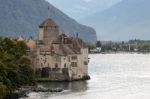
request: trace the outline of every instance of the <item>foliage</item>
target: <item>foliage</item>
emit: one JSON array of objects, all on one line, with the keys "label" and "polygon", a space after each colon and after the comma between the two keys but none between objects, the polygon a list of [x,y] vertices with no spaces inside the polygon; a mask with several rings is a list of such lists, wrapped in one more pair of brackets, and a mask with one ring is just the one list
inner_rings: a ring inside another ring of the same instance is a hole
[{"label": "foliage", "polygon": [[101,47],[102,51],[101,49],[102,52],[115,51],[115,52],[118,51],[135,52],[150,52],[150,41],[142,40],[131,40],[127,42],[117,42],[107,41],[103,42]]},{"label": "foliage", "polygon": [[[22,41],[12,40],[8,38],[5,38],[0,40],[0,82],[4,85],[1,85],[0,87],[1,88],[1,86],[5,86],[7,87],[9,92],[10,92],[20,87],[21,86],[33,84],[35,83],[34,71],[31,66],[31,61],[29,57],[28,56],[27,52],[28,48],[24,42]],[[0,90],[1,93],[3,89],[1,89]]]},{"label": "foliage", "polygon": [[138,51],[147,52],[149,52],[150,50],[150,44],[145,44],[147,43],[143,44],[140,44],[138,47]]},{"label": "foliage", "polygon": [[97,41],[96,46],[97,47],[101,47],[102,46],[101,41]]},{"label": "foliage", "polygon": [[7,87],[1,83],[0,84],[0,99],[3,99],[4,97],[7,93]]},{"label": "foliage", "polygon": [[86,47],[90,49],[95,49],[96,47],[96,45],[94,44],[86,44]]}]

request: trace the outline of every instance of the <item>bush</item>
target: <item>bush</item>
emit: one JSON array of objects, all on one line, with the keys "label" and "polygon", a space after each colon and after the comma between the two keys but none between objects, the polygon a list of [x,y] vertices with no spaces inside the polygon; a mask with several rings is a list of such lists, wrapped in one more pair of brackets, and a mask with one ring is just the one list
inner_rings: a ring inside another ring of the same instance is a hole
[{"label": "bush", "polygon": [[5,89],[7,88],[9,92],[11,92],[16,89],[22,86],[26,85],[30,85],[35,83],[35,80],[34,71],[31,65],[31,61],[29,57],[28,56],[27,52],[26,52],[28,48],[25,43],[25,42],[22,41],[12,40],[8,38],[7,38],[0,40],[0,81],[2,84],[0,86],[1,90],[0,88],[1,93],[0,91],[1,96],[5,95]]},{"label": "bush", "polygon": [[2,81],[0,84],[0,99],[4,99],[3,98],[7,93],[7,87],[6,86],[2,84]]}]

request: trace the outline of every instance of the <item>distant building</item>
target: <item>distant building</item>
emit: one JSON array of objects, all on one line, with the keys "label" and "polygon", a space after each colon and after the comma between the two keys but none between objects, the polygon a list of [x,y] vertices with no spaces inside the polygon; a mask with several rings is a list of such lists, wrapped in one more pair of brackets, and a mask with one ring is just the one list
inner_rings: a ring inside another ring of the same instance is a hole
[{"label": "distant building", "polygon": [[45,78],[46,78],[49,80],[59,81],[66,80],[70,81],[72,80],[87,79],[89,78],[88,73],[88,48],[86,48],[84,43],[78,36],[74,38],[72,38],[68,37],[65,33],[59,34],[59,28],[55,22],[50,18],[47,18],[39,27],[39,40],[33,40],[32,38],[26,41],[28,46],[30,47],[30,52],[36,54],[35,57],[32,58],[32,62],[37,72],[38,77]]},{"label": "distant building", "polygon": [[24,41],[24,38],[21,36],[19,36],[18,39],[18,41]]},{"label": "distant building", "polygon": [[97,41],[96,44],[96,48],[92,49],[90,49],[90,53],[100,53],[101,51],[101,46],[102,46],[100,41]]}]

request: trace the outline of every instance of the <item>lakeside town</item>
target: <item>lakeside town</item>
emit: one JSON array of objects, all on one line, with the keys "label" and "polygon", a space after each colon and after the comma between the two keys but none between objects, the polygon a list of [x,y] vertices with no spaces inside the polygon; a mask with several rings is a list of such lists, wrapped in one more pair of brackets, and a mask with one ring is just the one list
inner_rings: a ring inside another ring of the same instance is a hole
[{"label": "lakeside town", "polygon": [[94,45],[96,46],[89,46],[89,53],[104,53],[119,52],[130,52],[145,53],[149,53],[150,51],[150,41],[148,40],[142,40],[134,39],[136,40],[122,41],[117,41],[119,42],[111,41],[96,41],[98,42]]}]

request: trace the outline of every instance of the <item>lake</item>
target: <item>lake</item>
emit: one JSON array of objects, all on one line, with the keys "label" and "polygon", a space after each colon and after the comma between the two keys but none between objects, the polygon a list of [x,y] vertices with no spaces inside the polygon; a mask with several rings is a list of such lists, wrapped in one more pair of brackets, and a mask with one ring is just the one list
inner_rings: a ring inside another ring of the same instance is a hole
[{"label": "lake", "polygon": [[30,93],[28,94],[29,98],[21,98],[24,99],[150,99],[150,54],[138,54],[134,53],[132,54],[124,53],[121,53],[117,54],[95,54],[89,55],[90,60],[89,67],[89,73],[91,77],[91,80],[87,81],[77,81],[70,83],[65,82],[61,83],[60,82],[46,83],[42,83],[38,85],[48,88],[61,88],[65,89],[63,92],[59,93]]}]

